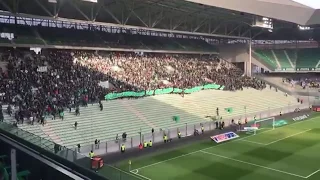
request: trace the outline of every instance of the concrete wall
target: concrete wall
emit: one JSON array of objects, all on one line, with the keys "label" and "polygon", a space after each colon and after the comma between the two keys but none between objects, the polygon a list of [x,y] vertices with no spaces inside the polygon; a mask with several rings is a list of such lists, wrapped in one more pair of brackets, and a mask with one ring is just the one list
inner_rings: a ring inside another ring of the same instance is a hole
[{"label": "concrete wall", "polygon": [[[246,44],[238,44],[234,45],[225,45],[219,46],[220,56],[224,59],[230,62],[245,62],[250,59],[249,58],[248,48]],[[252,64],[270,71],[271,70],[259,61],[253,57],[252,58]]]}]

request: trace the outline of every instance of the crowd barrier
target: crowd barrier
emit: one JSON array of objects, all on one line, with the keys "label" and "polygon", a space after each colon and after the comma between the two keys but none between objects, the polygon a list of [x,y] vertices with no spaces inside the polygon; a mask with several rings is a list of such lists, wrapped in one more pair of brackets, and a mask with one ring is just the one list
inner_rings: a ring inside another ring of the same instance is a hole
[{"label": "crowd barrier", "polygon": [[105,96],[105,100],[111,100],[119,98],[130,97],[140,97],[157,95],[166,94],[173,94],[171,93],[178,94],[182,93],[187,94],[189,94],[203,90],[212,89],[219,90],[223,90],[224,88],[224,86],[216,84],[205,84],[207,85],[200,86],[196,86],[192,88],[187,89],[171,88],[166,88],[153,90],[149,90],[136,92],[132,91],[128,91],[120,93],[109,93],[106,95]]}]

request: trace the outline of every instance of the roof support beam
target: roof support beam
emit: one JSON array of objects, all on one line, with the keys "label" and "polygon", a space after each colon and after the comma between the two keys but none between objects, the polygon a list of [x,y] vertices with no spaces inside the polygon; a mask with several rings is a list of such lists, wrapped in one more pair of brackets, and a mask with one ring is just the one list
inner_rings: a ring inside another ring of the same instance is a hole
[{"label": "roof support beam", "polygon": [[245,35],[251,31],[250,28],[249,29],[245,31],[245,32],[240,35],[240,37],[244,37]]},{"label": "roof support beam", "polygon": [[221,27],[222,23],[221,23],[219,24],[215,27],[215,29],[209,34],[213,34]]},{"label": "roof support beam", "polygon": [[138,14],[136,14],[134,10],[139,8],[142,6],[134,8],[134,3],[132,0],[132,6],[130,7],[128,7],[128,4],[124,3],[123,4],[126,9],[130,11],[130,13],[125,22],[125,24],[126,24],[132,14],[146,27],[149,27],[146,22],[144,22]]},{"label": "roof support beam", "polygon": [[181,19],[178,23],[174,25],[172,29],[175,30],[176,29],[181,25],[186,22],[186,17],[182,19]]},{"label": "roof support beam", "polygon": [[92,13],[92,17],[91,18],[93,22],[97,20],[96,19],[100,12],[103,6],[99,6],[94,16],[93,14],[93,10],[91,11]]},{"label": "roof support beam", "polygon": [[133,15],[138,18],[141,22],[142,23],[146,26],[144,27],[150,27],[147,25],[148,24],[144,22],[139,15],[137,15],[132,9],[130,10]]},{"label": "roof support beam", "polygon": [[88,21],[93,21],[83,12],[82,12],[80,8],[74,3],[70,1],[66,1],[69,2],[83,17]]},{"label": "roof support beam", "polygon": [[10,7],[4,0],[0,0],[0,4],[3,6],[5,6],[3,7],[7,9],[5,10],[9,10],[7,11],[14,13],[12,9]]},{"label": "roof support beam", "polygon": [[236,30],[242,26],[240,23],[239,25],[235,27],[232,31],[231,31],[226,35],[230,35]]},{"label": "roof support beam", "polygon": [[203,19],[193,31],[194,32],[195,32],[205,24],[208,20],[206,17],[205,19]]},{"label": "roof support beam", "polygon": [[[263,33],[263,29],[261,29],[258,33],[251,37],[251,39],[253,39],[259,35]],[[252,35],[252,34],[251,33],[251,35]]]},{"label": "roof support beam", "polygon": [[41,3],[37,0],[33,0],[37,3],[35,4],[38,4],[41,8],[42,9],[50,16],[53,17],[53,14]]},{"label": "roof support beam", "polygon": [[120,20],[106,7],[103,5],[102,7],[104,11],[108,13],[118,24],[122,24]]},{"label": "roof support beam", "polygon": [[151,26],[152,28],[156,26],[159,22],[163,20],[165,17],[164,13],[163,8],[162,8],[158,16],[158,18],[157,16]]}]

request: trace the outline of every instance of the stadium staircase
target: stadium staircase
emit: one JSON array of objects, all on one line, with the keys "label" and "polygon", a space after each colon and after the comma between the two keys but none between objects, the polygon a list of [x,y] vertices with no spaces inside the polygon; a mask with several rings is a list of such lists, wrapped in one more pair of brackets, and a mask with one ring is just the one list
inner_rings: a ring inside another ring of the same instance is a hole
[{"label": "stadium staircase", "polygon": [[[144,133],[149,133],[153,127],[156,131],[162,129],[184,127],[186,123],[190,125],[210,121],[206,116],[215,116],[215,110],[219,106],[221,116],[225,119],[244,117],[245,113],[249,117],[258,116],[260,112],[277,111],[277,114],[282,107],[284,113],[289,106],[298,105],[294,97],[285,97],[283,92],[266,89],[265,90],[243,89],[245,90],[235,92],[212,90],[203,91],[188,95],[183,98],[178,95],[161,95],[137,99],[127,99],[108,101],[104,101],[104,110],[100,111],[99,106],[95,104],[80,108],[81,116],[75,116],[74,111],[70,112],[66,111],[64,120],[58,119],[54,120],[48,119],[46,126],[36,124],[32,126],[28,124],[19,125],[20,128],[47,139],[51,139],[60,144],[69,147],[74,147],[78,144],[85,145],[93,144],[94,140],[98,138],[102,142],[115,139],[116,133],[120,136],[125,131],[129,136],[137,136],[140,130]],[[180,116],[180,122],[173,121],[172,116]],[[233,113],[229,113],[223,109],[232,107]],[[73,128],[76,121],[79,123],[77,129]]]},{"label": "stadium staircase", "polygon": [[284,68],[294,68],[290,63],[290,62],[287,55],[286,54],[285,50],[272,50],[272,51],[274,54],[275,59],[277,62],[278,64],[279,62],[279,67]]},{"label": "stadium staircase", "polygon": [[285,50],[283,51],[285,55],[285,56],[288,61],[290,65],[290,67],[295,68],[293,67],[297,67],[296,66],[295,62],[297,61],[293,61],[292,63],[292,58],[294,60],[297,58],[295,57],[291,58],[289,55],[290,53],[291,56],[295,54],[295,53],[289,50]]},{"label": "stadium staircase", "polygon": [[280,67],[281,69],[281,64],[280,64],[278,59],[277,56],[273,50],[271,50],[272,56],[275,61],[277,65],[277,67]]}]

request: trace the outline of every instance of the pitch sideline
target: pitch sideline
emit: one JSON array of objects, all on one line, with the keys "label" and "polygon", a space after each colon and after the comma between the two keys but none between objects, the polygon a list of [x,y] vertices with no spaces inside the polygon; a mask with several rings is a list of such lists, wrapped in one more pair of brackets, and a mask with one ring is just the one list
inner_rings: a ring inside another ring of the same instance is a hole
[{"label": "pitch sideline", "polygon": [[[179,156],[173,157],[175,158],[170,158],[166,160],[161,161],[144,166],[135,169],[130,171],[132,174],[134,171],[137,172],[136,170],[139,170],[147,168],[153,166],[164,163],[165,162],[169,161],[183,157],[194,154],[198,152],[199,152],[213,148],[226,144],[237,141],[243,140],[255,135],[251,135],[249,136],[248,136],[241,138],[225,143],[220,144],[210,147],[202,149],[185,154]],[[320,117],[314,117],[303,121],[301,121],[284,126],[282,126],[275,129],[279,129],[281,128],[290,126],[310,121],[314,119],[318,118]],[[260,133],[259,134],[265,133],[271,131],[273,131],[273,129],[271,129]]]}]

